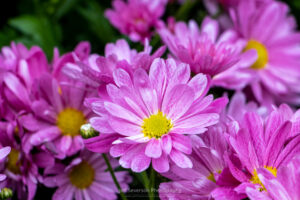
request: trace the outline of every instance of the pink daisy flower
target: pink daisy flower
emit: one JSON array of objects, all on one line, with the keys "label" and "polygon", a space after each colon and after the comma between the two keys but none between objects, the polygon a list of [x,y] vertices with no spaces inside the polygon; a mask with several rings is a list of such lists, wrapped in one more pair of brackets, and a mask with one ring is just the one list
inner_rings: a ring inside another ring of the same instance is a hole
[{"label": "pink daisy flower", "polygon": [[231,158],[227,157],[226,161],[233,176],[242,183],[234,190],[240,193],[245,193],[246,187],[251,187],[261,191],[265,190],[265,187],[262,183],[258,175],[258,171],[260,168],[264,168],[276,176],[278,170],[292,159],[295,155],[299,154],[300,148],[300,134],[295,135],[293,132],[293,125],[291,121],[287,121],[282,113],[275,110],[265,119],[264,119],[255,113],[246,113],[242,122],[240,122],[240,129],[236,135],[231,135],[229,139],[231,146],[235,150],[235,154],[239,160],[239,162],[233,155]]},{"label": "pink daisy flower", "polygon": [[[231,17],[234,23],[234,27],[239,33],[241,37],[247,41],[244,47],[245,50],[253,49],[257,51],[258,57],[256,61],[250,68],[254,74],[253,79],[249,84],[256,99],[260,102],[278,102],[287,101],[293,103],[299,103],[300,101],[299,96],[300,90],[297,86],[300,76],[299,64],[300,48],[298,44],[300,41],[299,33],[295,31],[296,27],[295,19],[289,15],[289,10],[286,4],[277,1],[273,1],[258,5],[257,1],[240,1],[238,6],[234,9],[230,10]],[[239,74],[239,70],[237,70],[235,75],[231,76],[235,76]]]},{"label": "pink daisy flower", "polygon": [[138,68],[143,68],[148,70],[151,64],[154,59],[161,56],[165,52],[165,47],[160,47],[152,56],[151,53],[152,48],[153,47],[149,46],[148,40],[146,40],[144,50],[140,52],[130,48],[129,44],[125,40],[121,39],[115,43],[108,43],[105,47],[105,56],[101,56],[93,54],[82,60],[75,59],[76,62],[68,62],[64,65],[62,69],[66,75],[72,78],[85,83],[89,85],[89,86],[98,87],[103,84],[113,83],[113,71],[117,68],[121,68],[125,70],[129,73]]},{"label": "pink daisy flower", "polygon": [[113,10],[111,9],[107,10],[105,13],[106,16],[112,24],[114,26],[123,34],[128,35],[132,41],[138,41],[145,42],[145,39],[149,39],[153,33],[151,29],[159,27],[161,23],[160,18],[164,14],[166,3],[167,5],[167,0],[127,0],[126,2],[122,0],[113,0]]},{"label": "pink daisy flower", "polygon": [[124,69],[118,69],[114,71],[114,81],[116,85],[111,84],[107,85],[107,95],[103,94],[100,98],[86,101],[91,105],[94,112],[100,116],[90,120],[91,125],[102,134],[109,134],[118,133],[120,138],[114,141],[109,153],[114,157],[121,157],[119,161],[121,166],[125,168],[130,168],[135,172],[140,172],[146,170],[152,161],[152,165],[155,170],[159,172],[165,172],[169,170],[169,163],[171,159],[176,165],[182,168],[192,168],[192,161],[186,156],[192,152],[192,148],[190,138],[185,135],[194,134],[199,134],[205,132],[209,126],[216,124],[219,118],[219,112],[227,104],[227,98],[221,98],[214,101],[212,95],[205,96],[209,88],[209,82],[205,75],[199,74],[190,79],[190,69],[188,65],[184,64],[178,64],[172,59],[165,60],[161,59],[155,59],[150,68],[149,76],[145,70],[140,68],[135,71],[132,78]]},{"label": "pink daisy flower", "polygon": [[29,114],[23,117],[22,118],[22,122],[25,128],[31,132],[30,143],[35,146],[42,145],[44,149],[51,150],[57,158],[62,158],[73,155],[85,147],[84,146],[80,133],[80,129],[81,125],[85,124],[91,116],[91,111],[83,105],[83,101],[87,97],[95,96],[94,92],[89,91],[84,84],[70,80],[66,82],[67,79],[59,82],[50,75],[48,74],[41,77],[37,83],[37,94],[38,98],[32,102],[32,106],[33,114]]},{"label": "pink daisy flower", "polygon": [[36,149],[34,153],[30,152],[28,153],[26,149],[26,145],[29,141],[30,136],[28,133],[24,134],[24,130],[19,121],[11,121],[7,122],[0,122],[0,146],[6,146],[11,149],[10,153],[9,153],[5,162],[0,165],[0,169],[5,175],[7,177],[4,182],[5,187],[11,188],[16,194],[17,199],[26,199],[30,200],[34,199],[35,194],[37,189],[38,182],[42,182],[42,178],[38,171],[39,167],[43,168],[54,164],[54,159],[49,153]]},{"label": "pink daisy flower", "polygon": [[278,170],[276,178],[268,170],[260,169],[258,172],[258,176],[265,188],[266,188],[267,192],[260,192],[252,188],[247,188],[246,190],[248,197],[252,200],[260,199],[269,200],[295,200],[300,198],[300,173],[299,169],[300,161],[299,157],[285,166],[283,166]]},{"label": "pink daisy flower", "polygon": [[[210,127],[208,131],[199,137],[197,136],[193,136],[193,152],[190,157],[193,163],[193,169],[183,169],[173,165],[168,173],[162,174],[174,181],[161,184],[159,190],[160,199],[164,200],[165,199],[181,200],[186,199],[211,199],[215,189],[224,184],[225,183],[228,189],[231,188],[232,192],[227,195],[231,199],[235,199],[239,200],[243,197],[232,190],[232,186],[237,185],[238,181],[232,177],[223,158],[223,154],[231,152],[225,139],[224,130],[220,125],[215,125],[217,126]],[[218,199],[218,197],[214,195],[214,199]]]},{"label": "pink daisy flower", "polygon": [[[244,53],[241,53],[245,44],[243,40],[238,40],[238,34],[232,30],[228,30],[220,35],[218,22],[207,17],[206,17],[202,23],[200,30],[195,21],[190,21],[187,26],[184,22],[175,23],[174,32],[173,34],[169,29],[165,28],[159,30],[159,33],[163,40],[167,45],[173,56],[181,61],[190,65],[192,72],[197,73],[202,73],[207,74],[213,77],[212,80],[213,83],[221,86],[233,85],[232,88],[240,88],[244,86],[251,77],[249,73],[249,69],[244,68],[251,66],[255,61],[257,57],[255,51],[248,51]],[[234,71],[240,68],[244,72],[243,76],[235,76],[229,81],[224,82],[222,72],[225,72],[225,75]]]},{"label": "pink daisy flower", "polygon": [[30,93],[32,89],[35,79],[39,78],[41,74],[48,72],[48,66],[47,59],[43,51],[39,47],[35,46],[29,50],[22,44],[18,44],[12,43],[10,47],[3,47],[0,56],[0,83],[2,86],[3,96],[6,101],[6,103],[17,111],[24,110],[30,110],[31,101],[30,97]]},{"label": "pink daisy flower", "polygon": [[[54,200],[74,200],[92,199],[103,200],[108,200],[117,199],[118,190],[114,183],[110,173],[106,171],[107,167],[105,162],[101,155],[93,153],[86,151],[82,151],[80,156],[76,158],[67,166],[61,164],[57,164],[53,167],[45,169],[45,175],[44,184],[48,187],[58,187],[52,198]],[[123,171],[114,172],[115,174],[123,192],[129,189],[128,185],[131,181],[131,178],[128,174],[128,172]],[[118,162],[114,159],[110,159],[113,168],[116,168],[118,166]]]}]

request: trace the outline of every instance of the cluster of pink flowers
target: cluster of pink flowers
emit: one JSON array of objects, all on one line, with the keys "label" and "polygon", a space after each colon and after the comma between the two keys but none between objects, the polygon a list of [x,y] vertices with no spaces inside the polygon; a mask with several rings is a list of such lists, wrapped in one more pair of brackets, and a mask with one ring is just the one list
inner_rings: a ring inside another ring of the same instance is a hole
[{"label": "cluster of pink flowers", "polygon": [[[89,42],[81,42],[73,51],[62,55],[55,49],[50,63],[41,49],[35,46],[29,49],[23,45],[12,42],[11,46],[1,48],[0,61],[0,188],[11,188],[18,199],[34,199],[39,185],[56,189],[52,199],[77,200],[86,199],[117,199],[119,192],[126,192],[132,180],[128,170],[139,173],[150,168],[170,180],[159,185],[159,198],[164,199],[205,199],[228,200],[252,199],[295,200],[300,198],[300,111],[292,107],[300,104],[300,34],[296,30],[296,24],[286,4],[274,0],[216,1],[204,1],[211,14],[221,4],[226,12],[217,19],[207,16],[199,26],[195,20],[175,22],[173,18],[166,23],[162,19],[168,0],[113,0],[113,9],[107,10],[105,14],[112,24],[133,41],[139,41],[145,46],[143,51],[132,50],[124,38],[105,46],[105,55],[91,54]],[[156,32],[164,45],[153,52],[149,41]],[[82,125],[90,124],[92,132],[100,134],[87,139],[81,137]],[[224,89],[220,97],[214,97],[211,89],[216,87]],[[118,169],[114,172],[116,181],[107,168]],[[163,58],[164,52],[169,52],[168,58]],[[108,159],[103,158],[100,154],[108,154]]]}]

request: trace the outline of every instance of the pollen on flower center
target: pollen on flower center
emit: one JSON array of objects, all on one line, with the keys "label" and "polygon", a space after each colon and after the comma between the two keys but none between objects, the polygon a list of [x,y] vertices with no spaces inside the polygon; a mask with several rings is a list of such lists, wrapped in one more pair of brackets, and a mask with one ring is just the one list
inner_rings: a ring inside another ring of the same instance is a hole
[{"label": "pollen on flower center", "polygon": [[158,113],[150,116],[150,117],[143,120],[142,129],[143,129],[142,132],[143,132],[145,137],[154,138],[159,138],[165,134],[167,134],[173,126],[173,125],[171,122],[171,120],[167,119],[166,115],[164,115],[160,110]]},{"label": "pollen on flower center", "polygon": [[86,123],[86,120],[84,115],[82,112],[72,108],[66,108],[59,113],[57,119],[57,125],[61,131],[63,135],[66,135],[75,136],[80,134],[80,126]]},{"label": "pollen on flower center", "polygon": [[[253,175],[250,180],[253,184],[257,184],[261,185],[260,191],[266,190],[265,186],[263,185],[258,176],[257,170],[255,169],[254,168]],[[265,166],[264,168],[266,169],[274,175],[275,178],[277,175],[277,169],[275,167]]]},{"label": "pollen on flower center", "polygon": [[268,61],[268,52],[266,47],[261,43],[255,40],[250,40],[247,44],[244,50],[245,51],[252,49],[255,49],[257,51],[258,57],[256,61],[251,67],[252,69],[256,69],[257,70],[265,68],[266,65]]},{"label": "pollen on flower center", "polygon": [[9,154],[7,158],[7,162],[6,165],[7,169],[15,174],[19,174],[21,173],[20,168],[21,163],[19,163],[19,159],[20,153],[19,151],[13,148],[12,148],[10,153]]},{"label": "pollen on flower center", "polygon": [[84,189],[89,187],[93,182],[95,177],[95,172],[93,168],[88,162],[84,161],[82,161],[82,162],[74,167],[73,168],[70,172],[69,175],[70,182],[76,187],[80,189]]}]

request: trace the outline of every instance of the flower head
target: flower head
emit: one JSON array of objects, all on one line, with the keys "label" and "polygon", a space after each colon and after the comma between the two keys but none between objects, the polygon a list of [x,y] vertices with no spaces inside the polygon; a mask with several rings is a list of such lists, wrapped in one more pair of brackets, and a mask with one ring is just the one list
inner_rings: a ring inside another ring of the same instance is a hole
[{"label": "flower head", "polygon": [[82,83],[71,80],[67,81],[67,79],[60,82],[58,81],[52,76],[48,74],[41,77],[37,83],[38,85],[37,99],[32,102],[32,109],[34,113],[22,117],[24,126],[32,133],[30,137],[30,143],[35,146],[43,145],[43,148],[46,148],[50,150],[59,158],[63,158],[74,154],[83,148],[84,146],[80,133],[80,127],[88,121],[92,114],[90,110],[83,105],[84,98],[87,97],[93,96],[94,93],[90,91]]},{"label": "flower head", "polygon": [[44,53],[39,47],[35,46],[29,50],[22,44],[18,44],[12,43],[10,47],[3,47],[0,56],[0,83],[2,87],[4,100],[6,101],[6,104],[13,108],[18,112],[22,110],[26,110],[29,111],[31,102],[30,94],[33,88],[33,84],[36,79],[40,77],[44,73],[49,72],[49,68],[46,57]]},{"label": "flower head", "polygon": [[[195,21],[190,21],[187,26],[184,22],[175,23],[174,32],[173,34],[169,29],[165,28],[159,30],[159,33],[163,40],[168,46],[174,57],[185,63],[190,65],[192,72],[197,73],[203,73],[211,76],[215,76],[231,68],[236,68],[240,65],[239,62],[249,62],[250,66],[252,63],[252,59],[256,59],[255,53],[250,54],[253,56],[241,56],[243,41],[238,40],[238,34],[232,30],[228,30],[221,35],[219,35],[219,27],[218,22],[207,17],[203,20],[200,30]],[[245,55],[249,55],[248,51]]]},{"label": "flower head", "polygon": [[113,0],[113,10],[111,9],[107,10],[105,13],[106,16],[113,25],[118,28],[121,33],[128,35],[131,40],[145,42],[145,39],[149,39],[152,34],[152,29],[158,27],[161,23],[159,19],[163,14],[166,6],[167,0],[129,0],[126,2],[122,0]]},{"label": "flower head", "polygon": [[[114,43],[108,43],[105,48],[105,56],[100,56],[96,54],[93,54],[82,59],[74,58],[75,62],[73,60],[66,62],[62,65],[62,71],[68,76],[78,81],[84,82],[88,85],[96,88],[104,84],[113,83],[113,71],[118,68],[121,68],[125,70],[131,75],[135,69],[142,68],[148,70],[153,60],[158,57],[162,55],[165,50],[165,47],[161,47],[155,52],[151,55],[152,48],[149,44],[148,40],[146,40],[144,50],[140,52],[135,51],[137,50],[130,49],[130,47],[126,40],[121,39]],[[76,49],[77,49],[84,44],[80,44]]]},{"label": "flower head", "polygon": [[[288,14],[289,10],[286,4],[275,1],[266,2],[262,4],[259,4],[254,1],[240,1],[237,7],[231,9],[231,17],[234,23],[235,30],[238,31],[242,38],[246,40],[244,50],[252,49],[257,51],[258,56],[255,63],[250,66],[250,68],[253,74],[253,80],[249,84],[255,97],[260,103],[265,102],[273,103],[284,102],[299,103],[299,89],[296,85],[300,77],[299,62],[299,48],[298,44],[300,40],[299,34],[295,31],[296,25],[294,19]],[[235,73],[239,75],[239,70]],[[267,19],[272,19],[271,22]]]},{"label": "flower head", "polygon": [[[218,122],[219,114],[220,110],[227,104],[227,98],[221,98],[214,101],[212,95],[205,96],[209,86],[209,82],[205,75],[199,74],[190,79],[190,70],[187,64],[178,64],[172,59],[165,60],[161,59],[155,59],[150,68],[149,76],[144,69],[138,69],[133,73],[133,78],[124,69],[118,69],[114,71],[114,81],[116,85],[111,84],[107,85],[107,93],[102,95],[98,98],[86,101],[99,116],[90,120],[92,126],[103,135],[118,133],[119,139],[115,140],[110,150],[111,155],[115,157],[120,157],[120,163],[122,167],[129,168],[136,172],[142,171],[148,168],[151,162],[155,170],[159,172],[165,172],[169,170],[169,164],[170,160],[183,168],[192,168],[192,162],[186,155],[192,153],[192,148],[190,138],[185,135],[194,134],[199,134],[205,132],[208,127]],[[97,151],[101,150],[100,146]]]},{"label": "flower head", "polygon": [[[8,121],[0,123],[0,146],[7,146],[3,151],[7,151],[2,155],[9,153],[6,159],[1,164],[0,168],[1,172],[5,174],[6,178],[4,182],[5,187],[11,188],[19,199],[26,199],[30,200],[34,199],[35,194],[37,189],[37,184],[42,181],[42,177],[39,173],[38,169],[39,167],[43,168],[54,164],[54,158],[48,153],[40,149],[35,149],[33,153],[33,151],[28,151],[29,138],[29,133],[24,133],[25,130],[18,119],[14,121]],[[6,150],[9,150],[10,148],[10,152]]]},{"label": "flower head", "polygon": [[[46,168],[45,173],[45,177],[44,184],[49,187],[58,187],[52,198],[53,200],[60,199],[73,199],[77,200],[86,199],[104,199],[108,200],[113,199],[117,199],[118,190],[113,181],[109,172],[106,171],[106,165],[104,160],[101,155],[85,151],[82,151],[80,156],[76,158],[67,166],[65,166],[59,163],[52,167]],[[128,189],[128,184],[130,183],[131,179],[127,172],[115,172],[117,179],[120,184],[122,190],[125,191]],[[116,160],[110,159],[114,168],[118,166]]]},{"label": "flower head", "polygon": [[293,122],[289,121],[279,110],[274,110],[264,119],[257,114],[250,112],[245,114],[243,121],[240,122],[240,128],[236,135],[231,135],[229,141],[234,150],[239,161],[231,157],[234,161],[228,158],[226,158],[231,172],[236,179],[243,183],[237,189],[235,189],[241,193],[245,193],[245,188],[248,187],[256,188],[260,191],[264,191],[265,187],[261,181],[258,175],[259,170],[263,168],[268,171],[276,177],[278,170],[292,159],[299,151],[300,134],[294,134],[293,127]]},{"label": "flower head", "polygon": [[258,191],[250,187],[246,189],[247,194],[250,199],[256,199],[261,198],[269,200],[271,199],[275,200],[288,199],[292,200],[293,199],[300,199],[300,181],[299,183],[300,178],[300,174],[299,167],[300,161],[298,157],[286,165],[280,168],[277,172],[275,177],[269,170],[261,169],[258,171],[258,175],[259,179],[264,186],[264,188],[269,192],[263,193]]}]

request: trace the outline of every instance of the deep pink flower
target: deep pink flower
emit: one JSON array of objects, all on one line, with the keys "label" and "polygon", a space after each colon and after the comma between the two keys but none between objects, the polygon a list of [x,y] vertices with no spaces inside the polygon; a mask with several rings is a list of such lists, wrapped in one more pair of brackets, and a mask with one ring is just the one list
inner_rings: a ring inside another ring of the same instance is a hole
[{"label": "deep pink flower", "polygon": [[246,189],[247,195],[252,200],[260,199],[269,200],[295,200],[300,198],[300,173],[299,169],[300,161],[299,157],[292,161],[287,165],[280,168],[277,173],[276,178],[267,170],[261,168],[258,172],[258,176],[265,188],[267,192],[261,192],[250,187]]},{"label": "deep pink flower", "polygon": [[30,95],[35,79],[40,77],[44,73],[48,72],[49,68],[46,57],[44,53],[39,47],[35,46],[29,50],[22,44],[18,44],[12,43],[10,47],[3,47],[0,56],[0,83],[2,86],[2,91],[4,99],[8,107],[8,105],[15,109],[17,112],[21,110],[29,110],[31,102]]},{"label": "deep pink flower", "polygon": [[42,182],[42,176],[39,174],[38,169],[39,167],[43,168],[54,164],[54,158],[48,153],[37,148],[34,152],[27,152],[26,146],[29,142],[30,134],[28,133],[24,134],[24,130],[22,126],[18,120],[14,121],[0,122],[0,145],[10,147],[11,150],[4,163],[1,163],[0,167],[0,171],[4,173],[7,177],[4,182],[5,187],[11,188],[15,192],[18,199],[26,199],[30,200],[34,199],[35,194],[37,189],[38,182]]},{"label": "deep pink flower", "polygon": [[229,139],[231,146],[235,151],[236,158],[235,156],[227,157],[226,160],[231,172],[235,178],[242,183],[234,190],[240,193],[245,193],[246,187],[251,187],[260,190],[264,190],[264,186],[258,176],[258,169],[263,168],[271,172],[275,177],[279,168],[290,161],[293,157],[299,153],[300,149],[300,136],[297,132],[296,136],[293,132],[293,123],[287,119],[282,113],[277,110],[274,110],[264,119],[254,112],[246,113],[243,121],[239,123],[239,130],[236,135],[231,135]]},{"label": "deep pink flower", "polygon": [[[176,200],[191,199],[211,199],[214,190],[225,183],[228,191],[232,191],[225,197],[238,200],[244,196],[236,194],[233,190],[233,186],[239,182],[233,178],[228,169],[225,160],[223,159],[223,155],[230,152],[230,149],[225,138],[224,128],[220,125],[214,125],[216,126],[210,127],[208,131],[200,136],[192,136],[193,140],[193,152],[190,157],[193,163],[193,169],[182,169],[173,164],[168,173],[162,174],[174,181],[160,184],[159,193],[161,199],[172,199]],[[225,198],[224,194],[222,198]],[[219,198],[215,197],[213,198],[217,199]]]},{"label": "deep pink flower", "polygon": [[[59,199],[70,200],[74,199],[77,200],[87,199],[108,200],[117,199],[117,193],[119,192],[113,181],[112,177],[108,171],[106,171],[107,167],[105,162],[101,155],[93,153],[86,151],[84,151],[67,166],[58,163],[53,167],[46,168],[45,172],[45,176],[44,183],[47,187],[58,187],[52,198],[54,200],[61,200]],[[131,177],[129,176],[128,172],[123,171],[114,172],[115,174],[123,192],[129,189],[128,185],[131,181]],[[118,160],[110,159],[113,168],[118,167]]]},{"label": "deep pink flower", "polygon": [[122,0],[113,0],[113,10],[111,9],[107,10],[105,13],[106,16],[112,24],[114,26],[123,34],[128,35],[132,41],[139,41],[143,42],[151,37],[153,29],[159,27],[162,22],[160,22],[160,18],[163,14],[168,0],[127,0],[126,2]]},{"label": "deep pink flower", "polygon": [[[165,28],[159,30],[159,33],[163,40],[167,45],[173,56],[181,61],[190,65],[192,72],[197,73],[204,73],[213,76],[212,83],[218,85],[226,87],[230,87],[235,89],[243,87],[251,77],[249,69],[245,69],[253,64],[257,58],[255,51],[248,51],[242,54],[243,46],[245,45],[243,40],[238,40],[238,34],[232,30],[228,30],[220,35],[218,22],[207,17],[203,20],[200,30],[195,21],[190,21],[187,26],[184,22],[176,23],[173,33],[169,29]],[[244,72],[242,76],[234,76],[235,72],[238,69]],[[232,74],[233,76],[230,80],[224,81],[223,77],[228,74]]]},{"label": "deep pink flower", "polygon": [[[235,30],[239,32],[240,36],[247,41],[247,42],[243,50],[254,49],[258,52],[258,57],[256,61],[249,69],[251,69],[253,73],[253,79],[249,84],[255,97],[260,103],[264,102],[273,103],[284,102],[299,103],[300,101],[299,95],[300,91],[299,87],[297,87],[298,82],[300,79],[299,61],[300,55],[300,47],[298,44],[300,41],[299,33],[295,31],[296,27],[295,19],[289,15],[289,10],[286,4],[276,1],[270,1],[270,2],[258,5],[255,1],[251,0],[249,1],[239,1],[239,5],[237,7],[230,10],[231,17],[234,23]],[[239,75],[239,70],[232,75],[232,77]],[[227,79],[231,79],[229,75]]]},{"label": "deep pink flower", "polygon": [[72,59],[70,62],[65,62],[64,66],[61,67],[65,74],[77,80],[85,83],[89,85],[89,86],[98,87],[103,84],[113,83],[113,71],[117,68],[121,68],[132,74],[135,69],[142,68],[148,70],[151,64],[154,59],[161,56],[165,52],[165,47],[160,47],[152,56],[151,53],[152,48],[146,40],[145,44],[144,51],[138,52],[130,48],[129,44],[125,40],[121,39],[115,43],[108,43],[105,47],[105,55],[101,56],[94,54],[80,60],[76,59],[74,63]]},{"label": "deep pink flower", "polygon": [[212,95],[205,96],[209,87],[209,82],[205,75],[199,74],[190,79],[190,68],[185,64],[178,64],[172,59],[165,60],[161,59],[155,59],[151,65],[149,75],[145,70],[140,68],[135,71],[132,78],[124,69],[116,69],[113,74],[115,85],[111,84],[107,85],[107,94],[103,93],[99,98],[92,99],[86,101],[99,116],[90,120],[92,126],[102,134],[111,134],[118,133],[120,138],[114,141],[109,153],[114,157],[120,157],[120,163],[122,167],[131,169],[136,172],[140,172],[146,170],[152,161],[152,165],[155,170],[159,172],[165,172],[169,170],[169,164],[171,160],[177,165],[182,168],[192,168],[192,162],[186,155],[192,152],[191,142],[189,137],[185,135],[204,133],[208,127],[218,122],[219,114],[220,110],[227,104],[227,98],[221,98],[214,101]]},{"label": "deep pink flower", "polygon": [[45,148],[52,151],[56,157],[61,158],[68,156],[73,155],[83,148],[84,146],[80,133],[80,127],[87,122],[92,115],[92,111],[83,105],[84,98],[96,95],[91,91],[82,83],[77,81],[65,79],[59,81],[49,74],[41,77],[37,83],[37,99],[32,102],[32,106],[33,113],[22,117],[22,122],[25,128],[31,132],[30,140],[30,144],[37,146],[41,145]]}]

